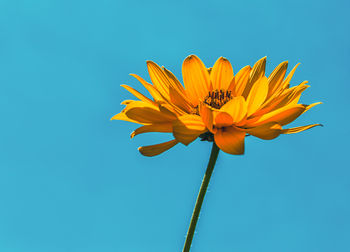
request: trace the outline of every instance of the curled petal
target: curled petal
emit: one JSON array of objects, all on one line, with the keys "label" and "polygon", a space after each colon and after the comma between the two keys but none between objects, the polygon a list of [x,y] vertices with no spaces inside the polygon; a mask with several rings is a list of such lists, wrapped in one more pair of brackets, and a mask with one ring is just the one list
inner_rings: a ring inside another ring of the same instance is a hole
[{"label": "curled petal", "polygon": [[126,114],[122,112],[120,113],[119,113],[113,116],[110,120],[119,120],[131,122],[135,123],[139,123],[140,122],[131,119],[125,115]]},{"label": "curled petal", "polygon": [[226,112],[221,112],[221,111],[217,113],[215,117],[215,126],[216,128],[220,128],[225,127],[232,126],[234,122],[232,116]]},{"label": "curled petal", "polygon": [[252,135],[265,140],[270,140],[275,138],[279,136],[282,132],[281,133],[282,127],[278,123],[274,122],[270,122],[260,126],[248,129],[245,129],[246,132]]},{"label": "curled petal", "polygon": [[295,104],[297,105],[292,105],[283,107],[279,109],[275,110],[258,117],[254,118],[251,119],[246,122],[246,126],[251,127],[256,127],[264,124],[270,122],[276,122],[283,126],[293,121],[298,117],[305,111],[306,107],[305,105],[299,104]]},{"label": "curled petal", "polygon": [[154,145],[147,146],[143,146],[138,148],[139,151],[142,155],[150,157],[158,155],[166,151],[175,146],[178,142],[176,139],[170,141]]},{"label": "curled petal", "polygon": [[158,107],[153,106],[148,103],[140,101],[135,101],[129,104],[128,104],[126,108],[122,111],[127,117],[142,124],[147,124],[158,123],[169,122],[173,121],[177,118],[170,113],[165,113],[160,111]]},{"label": "curled petal", "polygon": [[216,131],[217,130],[213,128],[213,121],[214,119],[213,112],[206,104],[202,103],[201,103],[199,107],[199,112],[203,122],[210,132],[215,133]]},{"label": "curled petal", "polygon": [[130,136],[132,138],[139,134],[153,132],[164,132],[168,133],[172,132],[172,123],[157,123],[159,124],[155,124],[145,125],[140,127],[133,131]]},{"label": "curled petal", "polygon": [[121,105],[127,105],[135,101],[133,100],[125,100],[121,102]]},{"label": "curled petal", "polygon": [[305,105],[306,107],[305,111],[302,113],[304,113],[315,106],[318,105],[322,104],[322,102],[317,102],[309,105]]},{"label": "curled petal", "polygon": [[225,127],[227,128],[218,129],[216,134],[214,134],[214,138],[215,142],[220,149],[225,152],[231,154],[240,155],[244,154],[244,140],[246,133],[234,127]]},{"label": "curled petal", "polygon": [[321,124],[312,124],[310,125],[302,126],[286,129],[284,129],[280,132],[283,134],[292,134],[301,132],[312,128],[318,126],[324,126]]}]

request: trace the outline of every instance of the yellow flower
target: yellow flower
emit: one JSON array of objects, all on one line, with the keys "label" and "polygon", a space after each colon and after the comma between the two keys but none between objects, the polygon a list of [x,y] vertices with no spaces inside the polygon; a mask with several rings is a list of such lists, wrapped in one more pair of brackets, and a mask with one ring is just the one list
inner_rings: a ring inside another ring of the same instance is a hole
[{"label": "yellow flower", "polygon": [[121,103],[127,106],[118,114],[110,119],[115,120],[123,120],[144,125],[132,132],[131,137],[148,132],[168,132],[173,134],[174,139],[167,142],[138,148],[144,156],[155,156],[167,150],[179,143],[187,145],[199,137],[203,140],[214,141],[219,148],[227,153],[239,155],[244,153],[244,140],[246,135],[252,135],[265,140],[273,139],[282,134],[297,133],[319,125],[315,124],[286,129],[281,127],[290,123],[312,107],[321,103],[315,103],[310,105],[298,104],[302,92],[309,87],[306,80],[295,87],[290,87],[290,81],[298,65],[293,68],[289,74],[285,77],[288,64],[287,60],[278,65],[268,77],[265,76],[266,57],[257,61],[253,67],[247,66],[243,68],[234,76],[233,70],[229,61],[221,56],[211,68],[206,68],[202,61],[196,55],[190,55],[183,61],[182,71],[184,87],[168,69],[161,67],[151,61],[146,61],[152,85],[139,76],[132,74],[150,93],[152,100],[127,85],[121,85],[140,100],[126,100]]}]

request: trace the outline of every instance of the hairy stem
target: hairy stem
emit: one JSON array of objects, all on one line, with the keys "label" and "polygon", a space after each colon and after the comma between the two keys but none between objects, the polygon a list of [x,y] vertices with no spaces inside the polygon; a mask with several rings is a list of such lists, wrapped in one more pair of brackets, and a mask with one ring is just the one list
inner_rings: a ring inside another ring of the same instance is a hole
[{"label": "hairy stem", "polygon": [[200,212],[203,201],[207,190],[212,173],[220,150],[215,143],[214,141],[213,144],[209,161],[206,172],[205,173],[196,202],[194,210],[191,219],[190,225],[187,233],[186,240],[184,245],[183,252],[189,252],[190,250],[191,245],[196,226]]}]

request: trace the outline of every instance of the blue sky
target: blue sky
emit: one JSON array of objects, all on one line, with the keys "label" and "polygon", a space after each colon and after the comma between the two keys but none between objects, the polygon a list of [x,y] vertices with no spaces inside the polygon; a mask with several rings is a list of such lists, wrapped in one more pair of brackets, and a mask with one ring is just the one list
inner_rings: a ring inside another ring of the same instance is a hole
[{"label": "blue sky", "polygon": [[188,54],[196,54],[210,67],[219,56],[226,56],[231,62],[235,72],[247,64],[251,65],[263,56],[267,56],[267,74],[282,61],[288,60],[291,66],[301,63],[291,83],[297,84],[306,79],[311,86],[302,96],[302,103],[324,102],[295,121],[292,126],[319,123],[326,125],[299,134],[282,136],[272,141],[265,141],[250,137],[246,140],[246,155],[232,156],[221,152],[205,200],[191,251],[196,252],[228,251],[309,252],[345,251],[349,250],[350,224],[350,175],[348,146],[349,94],[350,19],[348,12],[350,5],[348,1],[185,1],[131,1],[1,0],[0,5],[0,100],[2,117],[0,128],[0,251],[9,252],[149,251],[154,252],[181,251],[195,200],[210,153],[210,143],[196,141],[187,147],[180,145],[155,158],[146,158],[138,153],[137,146],[161,142],[172,137],[165,134],[145,134],[130,140],[129,133],[138,126],[127,122],[109,121],[110,117],[122,110],[121,101],[133,97],[118,85],[126,83],[140,90],[142,86],[128,74],[135,73],[148,79],[145,61],[151,60],[165,66],[181,79],[181,63]]}]

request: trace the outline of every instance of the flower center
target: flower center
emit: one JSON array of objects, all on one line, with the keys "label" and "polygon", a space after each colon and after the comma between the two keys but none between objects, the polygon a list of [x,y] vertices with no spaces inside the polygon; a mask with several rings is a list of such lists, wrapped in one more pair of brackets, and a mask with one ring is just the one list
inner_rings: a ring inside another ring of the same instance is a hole
[{"label": "flower center", "polygon": [[209,93],[204,99],[204,103],[216,109],[220,109],[223,105],[233,98],[231,92],[231,91],[224,90],[220,89],[222,90],[216,90],[209,92]]}]

